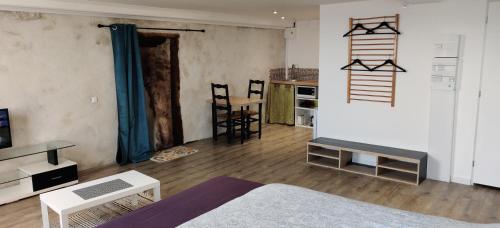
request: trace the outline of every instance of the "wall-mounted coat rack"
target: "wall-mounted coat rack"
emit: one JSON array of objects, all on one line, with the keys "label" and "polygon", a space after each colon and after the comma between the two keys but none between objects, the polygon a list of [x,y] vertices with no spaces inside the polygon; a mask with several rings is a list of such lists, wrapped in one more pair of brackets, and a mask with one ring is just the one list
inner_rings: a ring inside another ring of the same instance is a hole
[{"label": "wall-mounted coat rack", "polygon": [[392,16],[387,16],[363,18],[349,18],[349,25],[350,30],[343,36],[349,38],[349,53],[348,60],[349,64],[340,69],[348,71],[348,77],[347,102],[356,101],[363,101],[389,103],[393,106],[395,105],[396,72],[406,72],[406,70],[397,64],[398,36],[401,34],[399,30],[399,14]]}]

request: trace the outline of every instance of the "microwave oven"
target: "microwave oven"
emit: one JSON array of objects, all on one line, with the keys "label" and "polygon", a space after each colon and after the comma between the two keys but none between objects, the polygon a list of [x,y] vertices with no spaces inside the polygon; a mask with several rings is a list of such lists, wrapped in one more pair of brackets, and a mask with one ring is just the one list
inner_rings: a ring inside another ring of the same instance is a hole
[{"label": "microwave oven", "polygon": [[309,86],[297,86],[296,96],[299,98],[307,98],[316,99],[318,98],[318,94],[317,87]]}]

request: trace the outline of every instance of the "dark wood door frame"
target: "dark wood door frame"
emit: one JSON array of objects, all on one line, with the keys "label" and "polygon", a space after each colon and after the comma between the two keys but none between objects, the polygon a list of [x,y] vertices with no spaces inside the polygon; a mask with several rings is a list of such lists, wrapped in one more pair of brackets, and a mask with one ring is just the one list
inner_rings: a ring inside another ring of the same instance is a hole
[{"label": "dark wood door frame", "polygon": [[139,33],[139,38],[140,46],[147,47],[154,47],[163,44],[167,39],[170,41],[171,77],[171,84],[170,82],[172,109],[172,125],[174,137],[174,145],[180,145],[184,143],[182,120],[181,112],[180,97],[180,78],[179,59],[178,55],[179,49],[179,34],[159,33]]}]

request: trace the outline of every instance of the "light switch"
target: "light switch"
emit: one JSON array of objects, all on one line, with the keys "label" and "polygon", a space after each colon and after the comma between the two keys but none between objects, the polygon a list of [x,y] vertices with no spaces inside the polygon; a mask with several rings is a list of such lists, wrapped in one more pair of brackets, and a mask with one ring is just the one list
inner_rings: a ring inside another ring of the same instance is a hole
[{"label": "light switch", "polygon": [[94,96],[95,97],[91,97],[91,103],[93,104],[97,104],[98,102],[98,98]]}]

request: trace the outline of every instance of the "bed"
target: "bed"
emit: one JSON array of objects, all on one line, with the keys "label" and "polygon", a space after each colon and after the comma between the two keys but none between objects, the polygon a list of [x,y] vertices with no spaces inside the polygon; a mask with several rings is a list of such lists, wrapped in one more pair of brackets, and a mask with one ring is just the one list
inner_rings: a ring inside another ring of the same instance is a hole
[{"label": "bed", "polygon": [[105,228],[134,227],[148,228],[153,227],[174,227],[178,226],[184,228],[211,227],[469,227],[473,226],[482,227],[500,227],[500,224],[472,224],[446,218],[426,215],[384,207],[311,190],[295,186],[280,184],[273,184],[263,185],[258,183],[227,177],[218,177],[182,192],[172,197],[133,212],[101,226]]},{"label": "bed", "polygon": [[214,209],[230,201],[243,195],[256,188],[263,186],[263,184],[229,177],[221,176],[210,180],[193,187],[168,198],[139,209],[99,226],[99,228],[163,228],[176,227],[196,217]]}]

